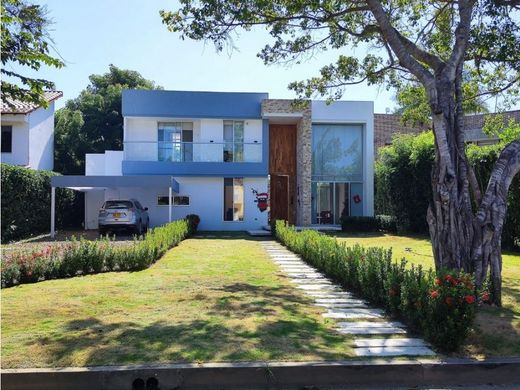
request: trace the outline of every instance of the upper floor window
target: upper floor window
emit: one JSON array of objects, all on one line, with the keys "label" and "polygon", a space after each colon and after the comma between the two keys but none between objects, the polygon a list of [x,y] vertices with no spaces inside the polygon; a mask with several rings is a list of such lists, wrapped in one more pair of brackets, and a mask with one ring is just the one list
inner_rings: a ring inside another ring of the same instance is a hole
[{"label": "upper floor window", "polygon": [[238,121],[224,120],[224,141],[223,158],[224,162],[244,162],[244,121]]},{"label": "upper floor window", "polygon": [[171,161],[176,162],[193,161],[193,122],[159,122],[158,127],[158,157],[159,161]]},{"label": "upper floor window", "polygon": [[332,124],[318,124],[312,126],[312,172],[313,180],[324,181],[363,181],[363,134],[362,125]]},{"label": "upper floor window", "polygon": [[1,128],[1,152],[4,153],[12,153],[12,126],[2,125]]}]

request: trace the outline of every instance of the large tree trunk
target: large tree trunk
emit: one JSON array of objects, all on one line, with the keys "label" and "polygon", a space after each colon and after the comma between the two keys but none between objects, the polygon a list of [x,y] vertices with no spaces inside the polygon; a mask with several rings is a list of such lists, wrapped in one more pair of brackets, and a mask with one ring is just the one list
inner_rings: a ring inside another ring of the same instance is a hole
[{"label": "large tree trunk", "polygon": [[427,217],[432,243],[436,269],[446,268],[474,273],[477,287],[482,288],[489,270],[491,284],[492,302],[501,305],[501,236],[507,208],[507,192],[512,179],[520,169],[520,139],[507,146],[501,154],[492,173],[486,192],[480,203],[480,194],[476,188],[472,195],[479,205],[476,214],[473,210],[470,193],[471,170],[465,154],[463,115],[461,107],[462,98],[459,86],[442,79],[436,81],[435,88],[428,93],[436,98],[432,104],[433,128],[436,140],[436,155],[432,175],[433,200],[428,210]]}]

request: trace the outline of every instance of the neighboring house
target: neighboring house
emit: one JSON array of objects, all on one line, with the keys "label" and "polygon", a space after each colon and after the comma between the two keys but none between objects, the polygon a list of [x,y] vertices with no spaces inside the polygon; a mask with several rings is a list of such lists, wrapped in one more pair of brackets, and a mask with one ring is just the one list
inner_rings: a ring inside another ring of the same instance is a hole
[{"label": "neighboring house", "polygon": [[124,119],[124,150],[86,155],[86,176],[66,176],[53,178],[53,187],[70,187],[86,191],[86,228],[96,228],[98,211],[104,200],[118,198],[137,198],[149,211],[151,225],[155,226],[194,213],[201,217],[200,230],[259,230],[273,219],[284,219],[299,226],[339,224],[341,215],[366,216],[373,215],[373,102],[340,101],[329,105],[322,101],[312,101],[307,108],[294,108],[291,100],[270,100],[267,93],[239,93],[127,90],[122,95],[122,112]]},{"label": "neighboring house", "polygon": [[1,108],[1,162],[41,170],[52,170],[54,158],[54,102],[63,95],[61,91],[46,91],[45,98],[48,103],[48,107],[44,108],[33,103],[9,100],[10,105],[2,101]]},{"label": "neighboring house", "polygon": [[[404,126],[401,122],[401,116],[396,114],[374,114],[375,151],[377,157],[377,152],[380,147],[392,144],[392,138],[397,134],[417,134],[430,128],[430,126]],[[474,143],[478,145],[488,145],[498,142],[498,138],[487,135],[483,133],[484,120],[485,116],[494,114],[472,114],[464,117],[465,135],[466,142],[470,143]],[[503,112],[504,122],[507,123],[509,119],[513,119],[520,123],[520,110]]]}]

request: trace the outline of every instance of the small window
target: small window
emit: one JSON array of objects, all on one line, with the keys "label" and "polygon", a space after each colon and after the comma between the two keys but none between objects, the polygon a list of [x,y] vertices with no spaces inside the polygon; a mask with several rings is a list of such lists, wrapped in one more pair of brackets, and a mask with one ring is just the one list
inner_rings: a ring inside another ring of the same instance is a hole
[{"label": "small window", "polygon": [[103,208],[106,209],[128,209],[133,208],[133,205],[131,201],[119,201],[115,200],[117,201],[106,201]]},{"label": "small window", "polygon": [[4,153],[12,153],[12,126],[6,126],[2,125],[1,128],[1,152]]},{"label": "small window", "polygon": [[243,221],[244,215],[244,199],[243,178],[224,178],[224,221]]},{"label": "small window", "polygon": [[[189,206],[190,204],[190,197],[188,196],[173,196],[172,199],[172,205],[177,206]],[[168,201],[168,197],[167,195],[165,196],[158,196],[157,205],[162,206],[167,206],[169,205]]]}]

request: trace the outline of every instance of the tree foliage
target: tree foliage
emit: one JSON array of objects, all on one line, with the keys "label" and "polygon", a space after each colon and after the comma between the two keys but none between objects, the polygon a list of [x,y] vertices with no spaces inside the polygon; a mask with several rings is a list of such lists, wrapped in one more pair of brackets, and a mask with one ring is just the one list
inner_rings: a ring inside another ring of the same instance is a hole
[{"label": "tree foliage", "polygon": [[123,122],[121,111],[121,98],[123,89],[161,89],[152,81],[145,79],[137,71],[125,70],[110,64],[108,73],[100,75],[90,75],[90,84],[80,94],[77,98],[67,101],[64,108],[60,109],[56,112],[55,125],[55,170],[64,174],[84,174],[85,153],[101,153],[107,150],[122,150]]},{"label": "tree foliage", "polygon": [[[27,69],[37,71],[44,65],[59,68],[65,65],[61,60],[49,54],[52,42],[48,32],[50,21],[47,16],[46,7],[32,4],[24,0],[3,0],[1,6],[1,41],[2,67],[1,72],[3,76],[1,83],[3,101],[8,104],[8,99],[30,102],[46,107],[48,103],[43,96],[44,89],[54,89],[54,83],[45,79],[29,77],[16,69]],[[15,80],[15,82],[6,81],[6,77]],[[16,82],[22,83],[21,87]],[[17,64],[17,68],[12,67]]]}]

